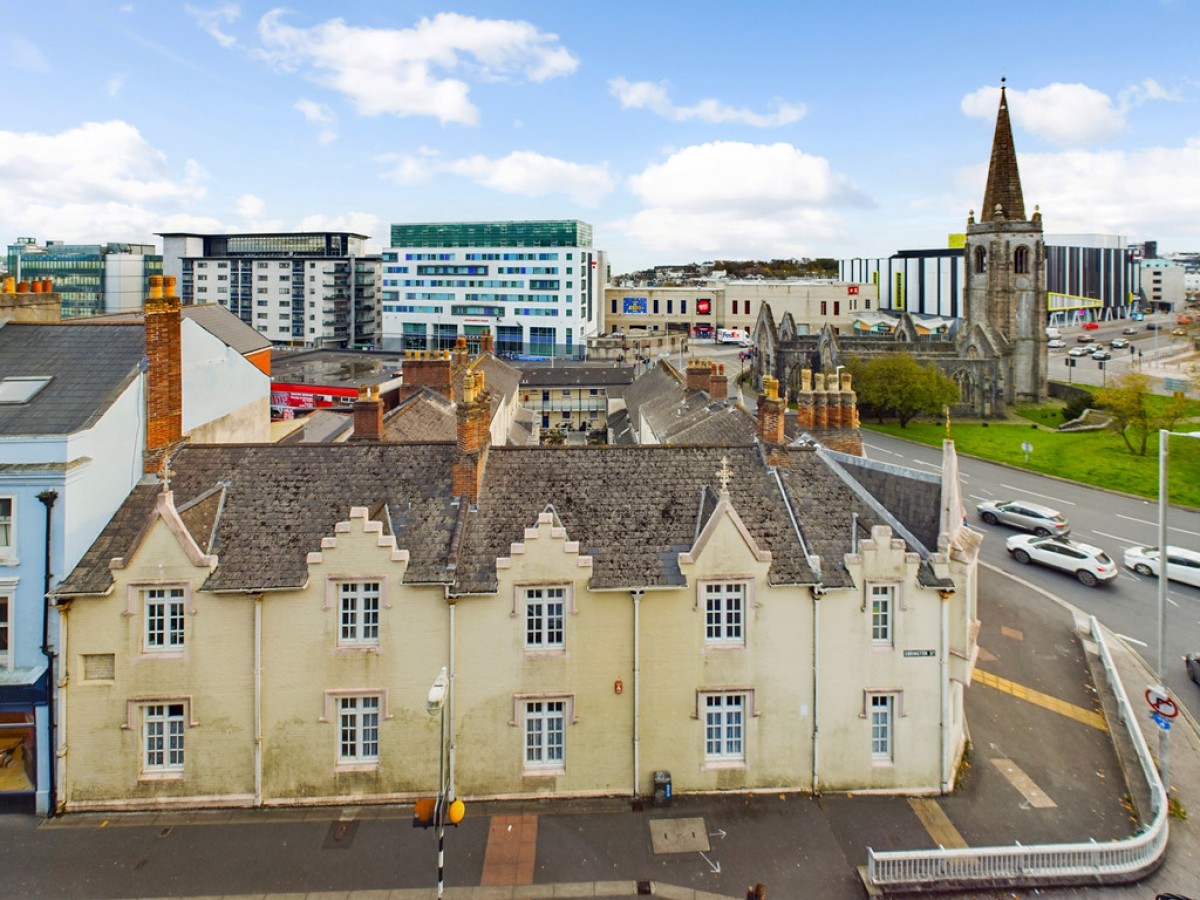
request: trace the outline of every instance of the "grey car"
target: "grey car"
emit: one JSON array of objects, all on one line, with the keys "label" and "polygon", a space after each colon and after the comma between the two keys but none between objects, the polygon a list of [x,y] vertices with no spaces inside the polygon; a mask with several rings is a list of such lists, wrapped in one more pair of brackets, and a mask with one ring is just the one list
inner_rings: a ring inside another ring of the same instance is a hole
[{"label": "grey car", "polygon": [[977,511],[981,519],[989,525],[1002,524],[1032,532],[1038,535],[1067,535],[1070,531],[1070,526],[1066,518],[1057,511],[1043,505],[1026,501],[1007,500],[1003,501],[988,501],[977,505]]}]

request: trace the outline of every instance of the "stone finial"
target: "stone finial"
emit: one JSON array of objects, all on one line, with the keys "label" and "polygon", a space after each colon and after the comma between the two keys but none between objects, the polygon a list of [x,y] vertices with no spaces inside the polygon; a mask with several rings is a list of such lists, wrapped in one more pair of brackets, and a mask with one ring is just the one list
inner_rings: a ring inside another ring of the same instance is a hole
[{"label": "stone finial", "polygon": [[728,494],[728,485],[733,476],[733,472],[729,466],[729,461],[727,456],[722,456],[721,465],[716,474],[720,482],[721,490],[721,494]]}]

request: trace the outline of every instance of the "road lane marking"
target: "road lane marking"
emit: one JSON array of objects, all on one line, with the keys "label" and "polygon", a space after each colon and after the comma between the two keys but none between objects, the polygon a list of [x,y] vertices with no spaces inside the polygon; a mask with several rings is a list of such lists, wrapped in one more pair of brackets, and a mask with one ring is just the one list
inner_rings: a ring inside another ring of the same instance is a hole
[{"label": "road lane marking", "polygon": [[1092,532],[1103,537],[1107,537],[1120,542],[1133,546],[1137,545],[1137,542],[1132,539],[1117,535],[1100,531]]},{"label": "road lane marking", "polygon": [[974,680],[1005,693],[1107,733],[1107,725],[1102,714],[1072,704],[1036,690],[1005,679],[976,667],[973,676]]},{"label": "road lane marking", "polygon": [[[1152,521],[1140,519],[1120,514],[1117,514],[1117,518],[1125,519],[1131,521],[1155,527],[1157,528],[1159,524],[1157,521]],[[1200,532],[1193,531],[1169,525],[1168,522],[1168,530],[1172,531],[1176,531],[1183,534],[1194,536],[1200,536]]]},{"label": "road lane marking", "polygon": [[1034,496],[1047,501],[1052,501],[1057,504],[1074,506],[1078,504],[1071,501],[1051,497],[1040,491],[1027,490],[1006,484],[999,485],[1006,489]]},{"label": "road lane marking", "polygon": [[933,798],[908,798],[908,803],[932,839],[943,848],[965,848],[969,845],[951,822],[946,814]]},{"label": "road lane marking", "polygon": [[1142,647],[1148,647],[1147,643],[1120,633],[1116,633],[1116,636],[1130,643],[1132,643]]},{"label": "road lane marking", "polygon": [[939,471],[942,469],[941,464],[935,464],[926,462],[919,460],[912,460],[913,465],[919,465],[926,466]]},{"label": "road lane marking", "polygon": [[1011,628],[1007,626],[1001,626],[1000,631],[1003,636],[1019,641],[1024,641],[1024,633],[1020,630]]},{"label": "road lane marking", "polygon": [[1026,800],[1033,808],[1054,808],[1058,805],[1038,787],[1036,783],[1011,760],[1004,758],[990,760],[999,771]]}]

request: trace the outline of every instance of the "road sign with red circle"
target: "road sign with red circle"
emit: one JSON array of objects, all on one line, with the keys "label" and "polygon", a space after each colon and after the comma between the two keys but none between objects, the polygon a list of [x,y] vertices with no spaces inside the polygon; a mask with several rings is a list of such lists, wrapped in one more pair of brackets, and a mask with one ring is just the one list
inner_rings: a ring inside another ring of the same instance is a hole
[{"label": "road sign with red circle", "polygon": [[1152,687],[1145,690],[1145,697],[1153,712],[1167,719],[1172,719],[1176,717],[1179,711],[1177,705],[1161,688]]}]

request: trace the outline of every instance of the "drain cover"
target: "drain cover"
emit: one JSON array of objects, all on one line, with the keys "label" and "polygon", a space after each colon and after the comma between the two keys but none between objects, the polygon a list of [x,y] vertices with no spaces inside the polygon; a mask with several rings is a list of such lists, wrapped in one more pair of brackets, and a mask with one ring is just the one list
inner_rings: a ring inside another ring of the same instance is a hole
[{"label": "drain cover", "polygon": [[710,845],[703,818],[674,818],[653,820],[649,820],[653,853],[658,854],[709,851]]}]

